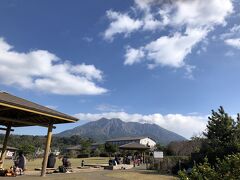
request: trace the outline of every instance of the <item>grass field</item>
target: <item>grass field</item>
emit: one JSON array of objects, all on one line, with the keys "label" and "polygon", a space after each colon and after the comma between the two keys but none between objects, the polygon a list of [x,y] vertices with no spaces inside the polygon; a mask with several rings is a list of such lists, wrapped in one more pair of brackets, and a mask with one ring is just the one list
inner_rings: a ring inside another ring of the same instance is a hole
[{"label": "grass field", "polygon": [[172,176],[162,175],[155,173],[157,172],[151,171],[147,171],[147,170],[145,171],[137,171],[133,172],[125,171],[120,171],[122,172],[116,171],[105,175],[109,177],[124,179],[125,180],[131,180],[135,179],[140,180],[176,180],[177,178]]},{"label": "grass field", "polygon": [[[75,169],[80,165],[82,160],[84,160],[86,165],[87,164],[104,164],[108,163],[109,158],[93,157],[91,158],[86,158],[70,159],[72,166],[75,170],[74,169],[74,173],[61,173],[47,174],[45,178],[44,179],[47,180],[62,180],[66,179],[73,180],[135,180],[133,179],[142,180],[173,180],[177,179],[176,177],[157,174],[156,172],[147,170],[132,169],[130,170],[116,170],[110,171],[112,170],[94,169]],[[42,159],[35,159],[37,160],[29,161],[27,163],[27,170],[26,175],[16,177],[20,180],[43,179],[43,178],[40,177],[40,171],[32,171],[36,168],[40,168],[41,167]],[[4,166],[5,168],[9,168],[14,163],[10,160],[5,160],[5,164]],[[55,168],[61,165],[61,160],[57,159]],[[1,179],[9,179],[9,177],[7,178],[1,177]]]},{"label": "grass field", "polygon": [[[70,159],[70,161],[72,165],[73,168],[76,168],[81,165],[82,160],[86,161],[85,162],[85,164],[107,164],[109,159],[108,157],[92,157],[90,158],[78,158]],[[27,161],[27,165],[26,166],[27,170],[34,170],[36,168],[41,168],[42,160],[43,159],[34,159],[36,160]],[[4,165],[5,168],[8,168],[12,166],[13,165],[13,161],[11,160],[5,160]],[[62,161],[58,159],[57,158],[55,167],[62,165]]]}]

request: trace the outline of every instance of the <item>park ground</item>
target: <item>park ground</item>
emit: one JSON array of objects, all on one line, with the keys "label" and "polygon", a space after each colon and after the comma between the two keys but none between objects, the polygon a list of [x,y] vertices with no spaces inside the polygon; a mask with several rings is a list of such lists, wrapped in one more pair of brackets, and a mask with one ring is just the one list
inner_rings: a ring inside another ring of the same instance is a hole
[{"label": "park ground", "polygon": [[[47,174],[46,177],[42,178],[40,176],[40,172],[38,171],[34,171],[35,168],[40,168],[41,166],[41,159],[37,159],[32,161],[27,162],[27,170],[25,175],[16,177],[19,180],[41,179],[52,180],[61,180],[65,179],[74,180],[131,180],[135,179],[140,180],[173,180],[177,179],[176,177],[165,175],[161,175],[154,171],[146,170],[143,169],[145,168],[134,168],[130,170],[104,170],[101,168],[93,168],[79,169],[76,167],[80,166],[82,160],[84,160],[86,165],[87,164],[96,165],[101,164],[105,164],[108,162],[108,158],[103,158],[95,157],[97,158],[75,159],[70,159],[74,172],[72,173],[59,173]],[[5,166],[6,168],[11,166],[13,161],[9,160],[5,160]],[[57,168],[61,164],[61,160],[57,160],[56,165]],[[3,178],[5,177],[1,177],[0,179],[9,179],[9,177]]]}]

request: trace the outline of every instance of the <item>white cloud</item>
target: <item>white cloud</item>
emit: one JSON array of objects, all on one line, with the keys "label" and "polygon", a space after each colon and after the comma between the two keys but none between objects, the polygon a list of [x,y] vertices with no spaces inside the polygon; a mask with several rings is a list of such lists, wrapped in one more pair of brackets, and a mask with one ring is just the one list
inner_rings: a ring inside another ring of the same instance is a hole
[{"label": "white cloud", "polygon": [[[105,38],[106,36],[106,32],[109,32],[107,37],[110,39],[116,34],[124,34],[125,36],[135,31],[152,31],[159,34],[159,37],[151,41],[141,45],[139,48],[127,48],[125,55],[125,65],[131,65],[144,60],[147,62],[147,66],[151,68],[158,66],[156,65],[167,66],[178,68],[184,66],[186,56],[191,53],[193,48],[200,42],[206,38],[209,32],[213,30],[218,25],[226,26],[226,19],[233,11],[233,4],[232,0],[212,0],[207,3],[201,0],[185,0],[187,1],[178,0],[174,1],[170,0],[134,0],[135,3],[133,9],[137,19],[131,18],[128,15],[109,11],[115,15],[113,17],[109,27],[105,32]],[[119,24],[125,24],[118,28]],[[160,32],[164,29],[164,35]],[[125,21],[126,17],[131,20]],[[119,23],[121,22],[130,22],[128,23]],[[137,22],[138,26],[134,26]],[[131,23],[131,26],[127,26]],[[239,29],[236,26],[235,29]],[[142,57],[144,53],[145,57]]]},{"label": "white cloud", "polygon": [[232,51],[228,51],[223,55],[230,57],[234,56],[236,54]]},{"label": "white cloud", "polygon": [[[227,32],[220,35],[220,39],[224,40],[225,44],[232,47],[239,49],[240,49],[240,25],[236,24],[235,23],[231,29]],[[228,53],[226,53],[227,56],[231,55],[232,57],[233,53],[232,54]]]},{"label": "white cloud", "polygon": [[96,108],[96,110],[104,112],[107,112],[112,111],[110,112],[124,111],[124,109],[119,107],[115,105],[107,104],[99,104]]},{"label": "white cloud", "polygon": [[189,115],[185,116],[181,114],[171,114],[163,115],[158,113],[145,115],[141,114],[129,114],[125,112],[110,112],[106,113],[92,114],[88,113],[88,114],[81,113],[74,115],[78,118],[83,120],[94,121],[99,120],[99,119],[104,117],[109,119],[114,118],[118,118],[126,122],[134,122],[147,123],[156,124],[168,130],[172,131],[181,135],[187,138],[190,138],[193,134],[197,134],[205,130],[206,128],[207,121],[207,117],[205,116],[193,116]]},{"label": "white cloud", "polygon": [[134,1],[137,7],[143,10],[148,11],[150,10],[150,5],[154,4],[156,1],[157,0],[136,0]]},{"label": "white cloud", "polygon": [[240,25],[234,24],[234,25],[230,30],[230,32],[235,33],[240,33]]},{"label": "white cloud", "polygon": [[38,90],[50,93],[58,94],[73,95],[96,95],[101,94],[107,92],[107,90],[103,88],[96,85],[95,81],[102,81],[102,72],[93,65],[89,65],[83,64],[73,65],[68,61],[61,61],[59,57],[45,50],[35,50],[25,53],[15,51],[12,46],[7,43],[3,38],[0,38],[0,84],[10,85],[27,89],[31,89]]},{"label": "white cloud", "polygon": [[169,66],[177,68],[184,66],[184,59],[191,51],[194,46],[195,45],[203,39],[204,39],[207,34],[207,30],[197,29],[187,29],[186,34],[176,33],[172,36],[163,36],[154,41],[151,42],[144,47],[140,47],[139,49],[129,48],[127,48],[127,50],[125,54],[125,60],[124,64],[127,65],[133,65],[134,63],[138,63],[145,59],[148,60],[148,65],[149,69],[155,68],[155,67],[159,65],[164,66]]},{"label": "white cloud", "polygon": [[58,106],[52,105],[46,105],[45,107],[55,110],[59,109],[58,108]]},{"label": "white cloud", "polygon": [[110,10],[109,9],[106,13],[108,18],[112,21],[109,26],[107,30],[104,33],[104,38],[108,40],[112,40],[115,35],[117,34],[124,33],[126,36],[140,28],[142,26],[142,22],[141,21],[132,19],[129,15],[120,13]]},{"label": "white cloud", "polygon": [[232,38],[236,38],[240,37],[240,25],[234,24],[232,28],[229,28],[231,29],[227,32],[220,35],[220,39],[224,40]]},{"label": "white cloud", "polygon": [[149,60],[153,61],[155,65],[169,66],[177,68],[183,66],[184,64],[184,59],[186,55],[190,53],[193,47],[206,36],[207,33],[208,32],[200,29],[190,29],[192,30],[187,30],[186,34],[183,35],[179,33],[176,33],[172,36],[163,36],[154,41],[153,41],[146,45],[144,49],[146,50],[147,58]]},{"label": "white cloud", "polygon": [[124,64],[127,65],[132,65],[132,64],[140,62],[143,57],[145,56],[144,53],[143,49],[139,48],[141,49],[136,49],[129,47],[128,46],[126,52],[125,56],[125,60]]},{"label": "white cloud", "polygon": [[90,43],[94,40],[93,39],[92,37],[83,37],[82,39],[87,42]]},{"label": "white cloud", "polygon": [[147,12],[143,20],[143,25],[144,23],[143,28],[143,30],[148,30],[152,31],[150,30],[155,30],[164,26],[163,25],[164,22],[162,22],[155,18],[154,17],[152,14],[148,13]]},{"label": "white cloud", "polygon": [[231,39],[226,39],[224,42],[228,45],[238,49],[240,49],[240,38],[233,38]]},{"label": "white cloud", "polygon": [[225,20],[226,17],[233,12],[233,5],[231,0],[221,0],[223,1],[216,0],[212,0],[207,3],[205,1],[199,0],[192,0],[182,1],[178,0],[173,3],[175,7],[171,8],[173,9],[173,14],[170,18],[170,23],[172,24],[181,25],[186,24],[187,26],[194,27],[206,27],[213,28],[213,25],[223,24],[224,25],[226,23]]}]

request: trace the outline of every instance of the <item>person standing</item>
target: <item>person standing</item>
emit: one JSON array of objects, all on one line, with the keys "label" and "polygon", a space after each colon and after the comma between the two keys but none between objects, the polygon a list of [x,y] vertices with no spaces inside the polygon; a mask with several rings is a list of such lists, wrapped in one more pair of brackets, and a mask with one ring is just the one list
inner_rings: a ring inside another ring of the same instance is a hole
[{"label": "person standing", "polygon": [[51,152],[48,158],[47,167],[48,168],[54,168],[56,162],[56,158],[54,154],[52,153]]}]

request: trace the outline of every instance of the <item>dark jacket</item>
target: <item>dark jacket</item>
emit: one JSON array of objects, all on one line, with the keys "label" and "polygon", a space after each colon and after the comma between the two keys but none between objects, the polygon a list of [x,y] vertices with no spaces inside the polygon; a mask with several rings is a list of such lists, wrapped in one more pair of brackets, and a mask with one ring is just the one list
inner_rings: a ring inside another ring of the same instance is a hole
[{"label": "dark jacket", "polygon": [[56,162],[56,158],[54,154],[50,154],[48,158],[47,167],[48,168],[54,168]]}]

